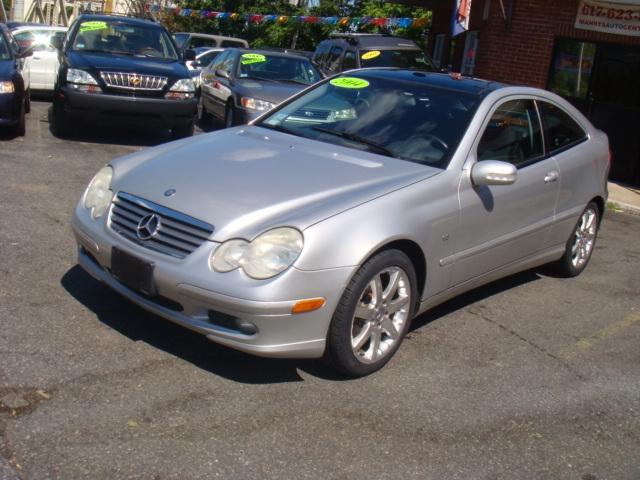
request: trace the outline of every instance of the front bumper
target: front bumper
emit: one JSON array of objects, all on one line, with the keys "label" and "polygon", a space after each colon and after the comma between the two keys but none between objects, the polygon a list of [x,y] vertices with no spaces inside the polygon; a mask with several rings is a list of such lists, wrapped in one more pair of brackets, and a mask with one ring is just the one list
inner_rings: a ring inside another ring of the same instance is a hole
[{"label": "front bumper", "polygon": [[109,118],[120,125],[131,126],[148,126],[155,125],[169,128],[182,126],[194,121],[197,109],[197,99],[183,100],[171,100],[160,97],[137,97],[104,93],[84,93],[64,86],[56,95],[56,101],[68,116],[93,121]]},{"label": "front bumper", "polygon": [[[342,293],[353,272],[352,267],[314,271],[303,271],[292,268],[271,279],[260,281],[251,279],[238,270],[220,274],[209,269],[208,258],[217,243],[208,241],[184,259],[177,259],[148,249],[124,238],[109,228],[106,216],[94,221],[80,203],[76,209],[72,224],[79,248],[78,262],[89,274],[143,308],[180,325],[202,334],[213,341],[244,352],[267,357],[294,358],[317,358],[323,355],[330,320]],[[130,254],[154,264],[153,277],[158,297],[151,298],[133,290],[121,283],[110,273],[111,251],[114,246]],[[317,311],[292,315],[290,310],[298,300],[323,296],[327,303]],[[234,319],[237,324],[248,324],[255,327],[255,333],[247,333],[217,319]]]},{"label": "front bumper", "polygon": [[16,92],[12,93],[0,94],[0,125],[13,125],[17,123],[20,117],[21,103],[21,95]]}]

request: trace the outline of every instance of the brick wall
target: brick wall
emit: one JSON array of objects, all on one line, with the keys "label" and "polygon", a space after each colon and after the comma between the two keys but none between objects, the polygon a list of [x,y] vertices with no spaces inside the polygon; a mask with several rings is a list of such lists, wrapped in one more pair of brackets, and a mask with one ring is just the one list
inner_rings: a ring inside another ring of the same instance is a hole
[{"label": "brick wall", "polygon": [[[552,58],[555,37],[566,37],[595,42],[606,42],[640,46],[640,37],[634,37],[601,33],[573,28],[579,4],[579,0],[503,0],[505,8],[513,1],[513,11],[509,28],[506,26],[499,0],[473,0],[470,30],[479,30],[479,48],[477,53],[475,75],[479,77],[509,83],[525,84],[545,88]],[[446,33],[449,40],[451,13],[453,9],[453,1],[440,2],[434,11],[431,39],[438,33]],[[459,60],[464,44],[464,34],[457,37],[455,57],[448,61],[459,69]],[[490,8],[487,20],[482,20],[485,1],[490,1]]]}]

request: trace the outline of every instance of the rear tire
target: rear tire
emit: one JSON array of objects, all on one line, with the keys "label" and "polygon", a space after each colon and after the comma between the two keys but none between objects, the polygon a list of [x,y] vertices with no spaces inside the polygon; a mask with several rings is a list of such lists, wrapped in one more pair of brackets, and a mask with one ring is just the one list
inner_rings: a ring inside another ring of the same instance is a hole
[{"label": "rear tire", "polygon": [[564,255],[560,260],[553,264],[553,269],[560,275],[566,277],[574,277],[578,275],[586,268],[595,247],[600,217],[599,208],[595,202],[590,202],[583,212],[567,242]]},{"label": "rear tire", "polygon": [[362,265],[346,287],[334,314],[328,331],[326,351],[323,360],[332,368],[349,377],[361,377],[372,373],[383,367],[392,357],[398,349],[409,328],[415,309],[417,295],[417,282],[415,270],[411,261],[404,253],[398,250],[386,250],[376,255]]}]

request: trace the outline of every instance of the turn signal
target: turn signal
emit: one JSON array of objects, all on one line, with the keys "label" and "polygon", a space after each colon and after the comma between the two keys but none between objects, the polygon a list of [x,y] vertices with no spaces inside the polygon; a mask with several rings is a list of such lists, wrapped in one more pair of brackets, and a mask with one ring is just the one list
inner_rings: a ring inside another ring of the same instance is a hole
[{"label": "turn signal", "polygon": [[291,311],[293,314],[302,313],[313,311],[318,309],[324,306],[326,302],[324,298],[313,298],[309,299],[301,300],[295,303]]}]

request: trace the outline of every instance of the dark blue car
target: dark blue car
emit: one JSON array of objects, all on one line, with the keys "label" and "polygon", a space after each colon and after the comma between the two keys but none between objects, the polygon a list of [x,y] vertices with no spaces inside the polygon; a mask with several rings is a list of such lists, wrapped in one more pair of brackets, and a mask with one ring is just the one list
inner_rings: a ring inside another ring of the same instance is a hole
[{"label": "dark blue car", "polygon": [[25,115],[30,109],[30,99],[28,85],[29,74],[25,59],[33,53],[31,49],[22,50],[12,35],[5,25],[0,24],[0,127],[9,126],[15,129],[15,133],[21,136],[25,134]]}]

